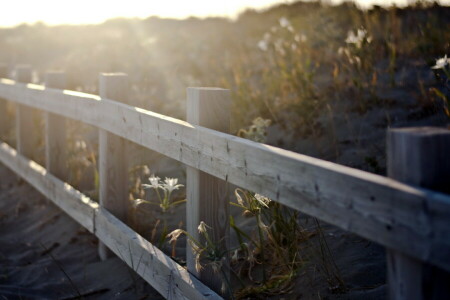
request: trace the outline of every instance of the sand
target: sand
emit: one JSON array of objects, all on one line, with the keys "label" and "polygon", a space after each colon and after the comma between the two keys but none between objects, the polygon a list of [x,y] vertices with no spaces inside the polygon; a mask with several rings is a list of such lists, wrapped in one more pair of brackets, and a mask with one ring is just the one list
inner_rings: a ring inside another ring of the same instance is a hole
[{"label": "sand", "polygon": [[31,187],[2,165],[0,165],[0,299],[76,299],[80,293],[84,299],[164,299],[118,258],[112,258],[105,261],[100,261],[97,252],[97,241],[95,237],[47,200]]}]

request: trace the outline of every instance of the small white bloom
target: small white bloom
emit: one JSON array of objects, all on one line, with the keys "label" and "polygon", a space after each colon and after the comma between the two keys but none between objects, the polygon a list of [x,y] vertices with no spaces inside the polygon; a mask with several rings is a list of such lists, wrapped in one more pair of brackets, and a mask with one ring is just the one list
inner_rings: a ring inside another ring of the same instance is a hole
[{"label": "small white bloom", "polygon": [[363,28],[359,29],[357,29],[356,34],[352,31],[349,31],[346,39],[345,42],[349,44],[354,44],[359,48],[360,48],[365,39],[369,44],[371,42],[371,38],[372,37],[368,36],[367,31]]},{"label": "small white bloom", "polygon": [[450,64],[450,59],[446,57],[448,56],[446,54],[445,56],[436,60],[436,62],[435,66],[432,67],[432,69],[443,69],[448,65]]},{"label": "small white bloom", "polygon": [[87,149],[87,145],[86,145],[85,141],[81,140],[77,140],[75,143],[75,148],[79,150],[85,150]]},{"label": "small white bloom", "polygon": [[170,239],[169,243],[175,242],[179,237],[180,235],[184,233],[185,232],[181,229],[177,229],[173,231],[167,235],[168,239],[169,237]]},{"label": "small white bloom", "polygon": [[267,51],[268,49],[268,43],[264,40],[260,40],[262,41],[259,41],[257,45],[259,49],[263,51]]},{"label": "small white bloom", "polygon": [[148,203],[150,202],[142,199],[136,199],[132,201],[132,204],[134,208],[136,208],[140,205],[144,203]]},{"label": "small white bloom", "polygon": [[257,201],[262,205],[266,207],[268,207],[268,205],[271,201],[270,199],[261,195],[256,193],[254,196]]},{"label": "small white bloom", "polygon": [[357,37],[359,41],[361,41],[366,37],[367,33],[368,32],[364,29],[358,29],[357,32]]},{"label": "small white bloom", "polygon": [[281,27],[286,27],[290,26],[290,22],[289,21],[286,17],[283,17],[279,19],[279,23]]},{"label": "small white bloom", "polygon": [[353,31],[349,31],[347,35],[347,37],[345,41],[347,43],[357,43],[357,41],[358,41],[356,36]]},{"label": "small white bloom", "polygon": [[170,193],[173,191],[179,189],[177,188],[184,186],[181,184],[177,184],[178,180],[178,178],[168,178],[166,177],[164,182],[165,183],[161,185],[162,188],[166,190]]},{"label": "small white bloom", "polygon": [[144,175],[150,175],[150,170],[148,166],[146,165],[145,164],[142,168],[142,171]]},{"label": "small white bloom", "polygon": [[306,35],[302,33],[303,34],[298,35],[300,34],[296,34],[294,38],[296,42],[305,42],[307,41],[307,37]]},{"label": "small white bloom", "polygon": [[143,188],[150,188],[157,189],[161,187],[160,182],[159,183],[160,178],[154,175],[152,175],[149,179],[150,185],[146,184],[142,184]]},{"label": "small white bloom", "polygon": [[237,263],[239,259],[239,249],[235,249],[233,252],[232,256],[231,257],[231,262],[233,263]]},{"label": "small white bloom", "polygon": [[207,227],[208,227],[204,221],[201,221],[198,227],[199,234],[200,233],[205,233],[207,231]]}]

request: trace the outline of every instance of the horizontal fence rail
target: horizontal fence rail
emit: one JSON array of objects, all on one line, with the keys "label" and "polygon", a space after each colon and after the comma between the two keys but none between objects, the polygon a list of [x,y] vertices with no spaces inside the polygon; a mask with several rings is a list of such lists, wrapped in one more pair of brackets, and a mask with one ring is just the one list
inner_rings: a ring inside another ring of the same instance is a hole
[{"label": "horizontal fence rail", "polygon": [[75,220],[95,235],[104,243],[120,258],[125,262],[137,273],[154,287],[160,293],[168,299],[223,299],[157,248],[127,226],[105,209],[101,208],[98,204],[76,190],[68,184],[60,180],[51,174],[43,167],[19,154],[16,150],[4,143],[0,143],[0,160],[4,165],[13,170],[20,176],[25,179],[40,192],[45,195]]},{"label": "horizontal fence rail", "polygon": [[[99,255],[103,260],[110,256],[110,249],[167,298],[184,299],[221,299],[220,295],[228,299],[228,292],[220,291],[221,279],[208,268],[198,272],[194,266],[193,253],[187,248],[187,271],[127,226],[124,213],[125,208],[127,167],[125,161],[127,140],[165,155],[187,165],[186,185],[187,201],[187,231],[196,238],[199,221],[205,221],[212,226],[214,239],[222,241],[221,248],[227,249],[229,235],[227,182],[268,197],[275,201],[383,245],[387,248],[389,295],[395,299],[429,299],[430,292],[445,295],[446,281],[450,276],[450,196],[423,187],[447,191],[450,162],[446,153],[450,143],[450,133],[444,129],[429,128],[389,131],[388,145],[389,175],[392,179],[376,175],[229,135],[229,91],[215,88],[188,88],[187,122],[127,105],[128,77],[124,73],[100,74],[100,96],[58,89],[64,87],[64,73],[47,73],[46,86],[29,84],[31,71],[30,66],[21,66],[16,69],[16,81],[0,78],[0,134],[4,134],[6,111],[4,99],[15,103],[19,113],[16,118],[17,150],[0,141],[0,161],[17,173],[100,239]],[[63,181],[67,171],[60,159],[65,155],[65,116],[99,128],[100,204],[95,203]],[[29,120],[35,109],[44,111],[46,143],[46,169],[30,159],[34,154],[27,134],[36,135]],[[434,163],[426,167],[423,151],[431,151],[436,155]],[[0,77],[5,75],[5,69],[0,68]],[[414,164],[409,172],[410,160]]]},{"label": "horizontal fence rail", "polygon": [[450,197],[440,193],[407,185],[391,179],[262,144],[236,137],[142,109],[93,95],[70,91],[46,88],[38,85],[24,84],[1,78],[0,85],[0,97],[11,101],[57,114],[93,125],[226,181],[241,187],[264,195],[278,202],[395,250],[450,271],[450,261],[447,256],[450,251]]}]

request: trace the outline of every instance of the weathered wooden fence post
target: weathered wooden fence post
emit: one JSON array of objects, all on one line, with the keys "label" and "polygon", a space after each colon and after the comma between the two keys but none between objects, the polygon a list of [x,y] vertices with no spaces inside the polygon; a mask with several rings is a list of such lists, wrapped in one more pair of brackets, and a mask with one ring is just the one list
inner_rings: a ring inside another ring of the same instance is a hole
[{"label": "weathered wooden fence post", "polygon": [[[128,194],[128,173],[125,146],[125,140],[100,128],[99,133],[99,174],[100,178],[99,195],[99,199],[100,205],[109,211],[120,220],[126,222],[126,218],[129,207]],[[101,73],[99,79],[99,91],[100,97],[118,101],[126,103],[129,96],[129,90],[128,75],[121,73]],[[99,245],[99,255],[102,260],[112,257],[113,253],[101,242]]]},{"label": "weathered wooden fence post", "polygon": [[[188,232],[197,240],[202,240],[197,228],[202,221],[212,228],[209,229],[212,240],[220,244],[221,249],[228,249],[229,241],[229,201],[227,184],[228,183],[192,167],[187,167],[187,222],[186,227]],[[230,107],[231,103],[229,90],[214,88],[187,88],[187,121],[194,125],[198,125],[222,132],[229,133],[230,121]],[[187,269],[212,289],[226,297],[227,293],[220,292],[223,281],[223,275],[215,273],[209,265],[198,272],[195,267],[195,256],[189,244],[187,246]],[[224,269],[227,277],[229,272],[228,266],[229,262],[228,257],[224,263],[227,264]],[[208,151],[214,151],[214,149],[208,149]]]},{"label": "weathered wooden fence post", "polygon": [[[0,99],[0,140],[5,140],[5,137],[7,132],[8,124],[7,107],[7,103],[4,99]],[[7,78],[8,76],[8,67],[6,64],[0,63],[0,78]]]},{"label": "weathered wooden fence post", "polygon": [[[44,112],[45,128],[45,153],[46,169],[60,179],[66,182],[67,178],[67,160],[66,129],[66,122],[65,118],[59,115],[48,112]],[[66,85],[65,73],[61,72],[47,72],[45,76],[45,84],[46,88],[64,89]]]},{"label": "weathered wooden fence post", "polygon": [[[33,108],[24,105],[18,104],[16,107],[16,143],[17,151],[21,154],[28,158],[33,159],[35,147],[35,138],[37,134],[36,129],[34,125],[34,119]],[[30,83],[32,79],[32,70],[30,66],[26,65],[20,65],[16,67],[16,74],[15,81],[21,83]]]},{"label": "weathered wooden fence post", "polygon": [[[423,127],[417,128],[392,129],[388,131],[387,140],[387,154],[388,176],[399,181],[409,184],[443,192],[450,193],[450,130],[442,128]],[[420,261],[393,250],[387,249],[388,295],[391,300],[419,300],[444,299],[450,295],[450,274],[436,267],[425,264]],[[431,218],[433,216],[423,216]]]}]

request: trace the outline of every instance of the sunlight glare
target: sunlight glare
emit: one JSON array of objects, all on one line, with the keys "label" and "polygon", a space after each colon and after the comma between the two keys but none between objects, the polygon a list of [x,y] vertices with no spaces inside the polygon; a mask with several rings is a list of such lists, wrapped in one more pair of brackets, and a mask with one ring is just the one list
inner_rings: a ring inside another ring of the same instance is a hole
[{"label": "sunlight glare", "polygon": [[191,16],[205,17],[208,16],[233,16],[248,7],[259,8],[266,7],[274,3],[287,3],[292,1],[256,0],[238,0],[216,1],[205,0],[185,1],[176,0],[156,1],[128,0],[129,1],[93,0],[66,1],[50,0],[33,1],[27,0],[15,0],[9,2],[5,9],[0,10],[0,26],[11,26],[26,22],[27,23],[34,23],[40,20],[49,25],[58,24],[81,24],[98,23],[110,18],[121,17],[136,17],[145,18],[150,16],[154,16],[176,18],[183,18]]}]

